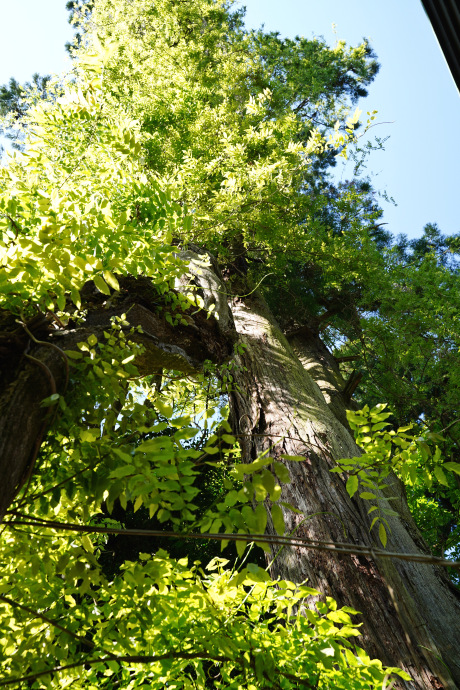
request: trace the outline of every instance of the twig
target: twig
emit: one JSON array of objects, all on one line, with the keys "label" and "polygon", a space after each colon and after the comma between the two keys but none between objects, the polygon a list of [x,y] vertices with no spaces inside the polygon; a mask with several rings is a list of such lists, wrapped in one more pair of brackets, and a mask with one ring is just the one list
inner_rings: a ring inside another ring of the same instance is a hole
[{"label": "twig", "polygon": [[[23,318],[23,321],[18,321],[32,341],[39,345],[47,346],[53,348],[60,354],[64,361],[66,372],[66,379],[64,389],[64,394],[67,389],[69,378],[69,367],[68,358],[66,354],[60,347],[55,344],[50,342],[37,339],[29,329]],[[39,359],[34,361],[39,362]],[[25,355],[28,356],[30,359],[30,355]]]},{"label": "twig", "polygon": [[92,649],[95,649],[96,645],[92,642],[68,629],[44,615],[44,614],[17,602],[5,596],[0,594],[0,601],[3,601],[11,606],[25,611],[31,614],[36,618],[38,618],[48,623],[58,629],[71,636],[79,642],[87,646]]},{"label": "twig", "polygon": [[142,656],[128,655],[116,657],[111,655],[106,658],[84,659],[80,661],[31,674],[17,678],[5,680],[0,680],[0,686],[5,686],[27,681],[31,681],[44,676],[69,669],[99,664],[109,661],[120,663],[126,662],[131,663],[154,663],[162,660],[179,658],[180,659],[194,659],[201,658],[221,662],[234,662],[239,660],[216,655],[213,655],[203,651],[198,651],[194,653],[176,652],[170,652],[162,655]]},{"label": "twig", "polygon": [[440,433],[443,433],[459,422],[460,422],[460,419],[457,419],[451,423],[443,429],[442,429]]}]

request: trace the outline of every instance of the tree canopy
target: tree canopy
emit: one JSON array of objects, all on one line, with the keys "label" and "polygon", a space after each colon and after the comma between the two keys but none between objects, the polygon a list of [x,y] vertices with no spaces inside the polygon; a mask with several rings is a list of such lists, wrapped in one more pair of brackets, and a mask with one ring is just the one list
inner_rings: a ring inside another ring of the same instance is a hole
[{"label": "tree canopy", "polygon": [[[344,376],[350,424],[364,453],[339,460],[333,471],[344,478],[349,496],[361,493],[382,553],[389,534],[389,503],[379,499],[393,471],[405,485],[413,515],[438,560],[460,557],[459,502],[459,238],[444,238],[436,226],[427,224],[422,238],[412,243],[383,231],[377,192],[360,175],[339,184],[330,173],[338,156],[361,158],[361,134],[377,117],[370,111],[361,123],[357,102],[379,70],[370,44],[327,46],[321,39],[281,39],[277,34],[245,30],[242,12],[224,0],[98,0],[68,4],[79,24],[72,73],[60,81],[35,80],[37,89],[20,102],[16,82],[0,94],[21,134],[21,149],[6,155],[0,171],[0,332],[2,436],[0,470],[6,477],[0,550],[1,686],[94,688],[386,688],[408,674],[371,657],[359,646],[359,612],[301,582],[273,579],[259,552],[274,543],[278,560],[292,535],[286,533],[284,511],[293,509],[280,495],[294,465],[304,457],[264,453],[242,463],[242,444],[227,406],[244,349],[235,335],[225,295],[237,300],[258,289],[287,335],[313,329],[336,355],[335,376]],[[264,535],[268,520],[279,537]]]}]

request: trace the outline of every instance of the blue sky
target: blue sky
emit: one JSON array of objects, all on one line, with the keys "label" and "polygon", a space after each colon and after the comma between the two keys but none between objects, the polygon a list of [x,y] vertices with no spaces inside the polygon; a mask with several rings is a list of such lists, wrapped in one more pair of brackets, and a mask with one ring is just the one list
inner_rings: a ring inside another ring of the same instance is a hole
[{"label": "blue sky", "polygon": [[[460,97],[419,0],[336,0],[245,0],[247,27],[255,28],[264,23],[266,30],[277,31],[286,36],[302,35],[308,37],[322,35],[330,44],[341,38],[352,44],[360,42],[364,36],[370,39],[381,64],[380,72],[370,89],[368,99],[360,106],[363,111],[377,109],[380,125],[373,131],[380,137],[390,136],[385,151],[373,153],[367,169],[378,189],[385,190],[396,200],[397,207],[384,204],[386,228],[395,234],[403,232],[411,236],[419,235],[427,222],[436,222],[446,235],[460,232],[458,201],[460,194],[460,139],[458,132],[460,121]],[[2,3],[1,13],[3,29],[0,45],[0,84],[7,82],[12,75],[20,81],[27,81],[35,71],[43,74],[65,70],[69,65],[63,44],[72,37],[64,0],[18,0]],[[346,178],[350,171],[345,169],[341,174]]]}]

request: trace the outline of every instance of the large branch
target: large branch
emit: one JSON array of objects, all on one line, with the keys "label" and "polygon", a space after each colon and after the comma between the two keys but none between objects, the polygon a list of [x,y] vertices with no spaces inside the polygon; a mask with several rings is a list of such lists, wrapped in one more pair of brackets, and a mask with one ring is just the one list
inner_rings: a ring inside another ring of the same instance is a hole
[{"label": "large branch", "polygon": [[[77,350],[77,344],[88,339],[93,334],[103,341],[103,333],[110,328],[112,317],[125,315],[129,325],[126,330],[140,326],[143,331],[130,334],[130,339],[143,345],[143,352],[135,361],[141,376],[155,373],[162,369],[172,369],[189,374],[200,372],[206,359],[220,364],[232,354],[232,340],[215,318],[202,311],[184,315],[188,325],[179,324],[173,327],[164,316],[171,308],[160,299],[146,278],[128,278],[121,281],[122,289],[116,304],[109,307],[90,285],[87,318],[83,324],[53,330],[49,321],[42,317],[35,332],[15,322],[14,317],[2,314],[3,333],[0,339],[0,361],[2,365],[0,384],[0,521],[20,488],[27,482],[34,467],[35,459],[52,419],[52,408],[41,408],[42,400],[54,393],[65,394],[68,365],[65,350]],[[210,287],[205,286],[208,302]]]}]

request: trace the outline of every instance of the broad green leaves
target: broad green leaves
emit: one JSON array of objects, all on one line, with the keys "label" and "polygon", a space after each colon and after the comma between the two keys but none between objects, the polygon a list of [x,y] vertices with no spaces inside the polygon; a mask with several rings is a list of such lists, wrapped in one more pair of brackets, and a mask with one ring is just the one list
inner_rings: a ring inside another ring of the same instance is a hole
[{"label": "broad green leaves", "polygon": [[[90,336],[71,360],[72,371],[81,382],[70,407],[62,401],[60,422],[48,439],[43,471],[35,476],[27,494],[20,499],[20,512],[8,517],[0,549],[3,576],[0,585],[0,618],[3,630],[14,630],[14,641],[7,633],[0,640],[0,665],[5,679],[38,678],[45,688],[58,688],[67,683],[83,690],[101,682],[144,683],[159,690],[167,683],[179,688],[206,688],[209,667],[218,679],[216,687],[233,687],[236,680],[245,687],[265,688],[268,673],[287,689],[297,687],[297,679],[317,678],[319,688],[378,688],[388,671],[352,643],[360,628],[351,619],[352,609],[338,609],[333,598],[314,604],[315,589],[285,581],[273,582],[265,570],[254,564],[234,570],[225,569],[226,560],[216,559],[206,572],[198,562],[189,565],[186,558],[174,561],[163,550],[153,554],[141,552],[138,561],[126,561],[111,580],[106,576],[107,537],[103,534],[73,534],[64,528],[68,524],[120,527],[119,522],[107,516],[117,498],[122,506],[132,505],[135,514],[143,506],[162,523],[168,521],[178,534],[188,526],[205,531],[239,531],[242,535],[263,534],[268,519],[266,498],[279,499],[278,477],[290,478],[280,462],[271,473],[272,458],[263,456],[250,465],[234,464],[221,502],[199,515],[195,501],[200,465],[222,455],[221,443],[230,457],[235,441],[226,422],[221,423],[225,433],[211,435],[202,451],[187,445],[199,432],[188,414],[177,415],[173,406],[155,399],[149,407],[138,402],[148,389],[131,392],[125,381],[136,373],[133,364],[119,364],[134,347],[118,322],[102,341]],[[271,507],[271,519],[280,535],[285,531],[281,507],[275,502]],[[240,556],[245,552],[245,541],[237,542]],[[194,687],[188,682],[193,668]],[[23,605],[35,612],[26,614]]]},{"label": "broad green leaves", "polygon": [[[102,339],[91,336],[70,357],[72,377],[80,380],[70,404],[60,399],[60,420],[45,445],[43,470],[35,476],[26,494],[19,499],[19,511],[7,518],[0,550],[2,577],[0,584],[0,618],[3,630],[14,630],[14,641],[8,633],[0,639],[0,667],[5,680],[26,677],[52,689],[67,683],[83,690],[101,682],[144,683],[159,690],[167,683],[180,688],[207,688],[207,674],[212,667],[218,688],[232,687],[236,680],[245,687],[265,688],[268,673],[287,689],[296,687],[298,679],[316,678],[320,687],[366,689],[381,684],[388,671],[352,643],[360,630],[350,617],[354,610],[337,608],[335,600],[314,603],[315,589],[285,581],[273,582],[265,570],[254,564],[234,570],[225,569],[226,561],[217,559],[206,572],[198,561],[189,566],[186,557],[176,561],[160,550],[155,554],[141,552],[138,561],[126,561],[112,579],[107,576],[107,535],[67,532],[65,524],[121,528],[120,522],[109,517],[116,500],[135,514],[143,508],[161,524],[168,521],[180,539],[181,531],[193,528],[206,532],[237,532],[251,540],[251,534],[263,534],[268,518],[266,499],[272,499],[271,518],[278,533],[284,534],[284,520],[279,500],[281,481],[290,479],[286,466],[265,455],[248,465],[233,463],[220,503],[200,513],[195,501],[200,491],[198,481],[202,463],[229,462],[236,450],[228,422],[220,422],[223,432],[208,436],[204,450],[189,446],[200,430],[188,414],[178,414],[170,400],[153,397],[151,405],[141,404],[142,397],[149,394],[147,385],[131,391],[127,381],[137,373],[127,354],[139,348],[131,343],[119,319]],[[245,553],[246,540],[236,546],[241,557]],[[191,668],[195,686],[189,685]],[[35,612],[26,614],[21,605]]]},{"label": "broad green leaves", "polygon": [[[126,562],[121,572],[111,584],[98,581],[98,597],[87,604],[75,590],[74,578],[81,578],[86,569],[74,566],[72,560],[85,554],[74,546],[70,562],[56,561],[55,550],[36,570],[35,587],[30,591],[17,581],[6,594],[0,594],[0,616],[6,616],[16,635],[16,644],[7,647],[9,671],[4,680],[39,675],[41,687],[57,688],[70,683],[76,688],[87,688],[102,684],[120,682],[128,688],[132,682],[159,689],[172,685],[177,688],[206,688],[209,669],[213,671],[216,688],[239,687],[265,688],[268,673],[285,689],[296,688],[297,682],[317,678],[319,689],[328,687],[365,689],[380,687],[386,674],[393,671],[403,677],[408,677],[396,669],[386,669],[377,661],[372,661],[352,640],[360,631],[350,617],[355,611],[346,607],[340,610],[331,598],[314,606],[312,597],[318,593],[311,588],[286,581],[273,582],[260,566],[250,565],[237,573],[224,569],[227,560],[216,559],[204,571],[198,563],[189,566],[186,558],[174,562],[163,550],[155,554],[141,553],[139,562]],[[33,615],[15,606],[16,602],[31,607],[31,597],[38,596],[46,610]],[[23,576],[28,582],[29,564],[24,560]],[[66,586],[65,596],[59,596],[64,581]],[[195,682],[189,683],[191,671]]]},{"label": "broad green leaves", "polygon": [[460,463],[442,461],[440,449],[434,444],[443,440],[440,435],[427,432],[423,436],[415,437],[407,433],[412,429],[412,425],[395,430],[386,428],[390,426],[386,421],[392,414],[385,411],[386,405],[382,403],[371,409],[367,405],[361,411],[348,411],[347,416],[349,424],[355,434],[356,443],[363,449],[363,454],[357,457],[340,460],[337,467],[330,471],[335,472],[349,472],[346,484],[347,493],[352,497],[357,493],[359,488],[370,489],[359,492],[360,498],[377,502],[368,511],[369,515],[377,511],[372,520],[371,528],[378,523],[380,541],[386,547],[388,523],[384,516],[397,514],[388,505],[388,501],[397,499],[388,495],[388,490],[391,486],[391,475],[393,471],[409,485],[414,485],[421,482],[430,490],[434,481],[449,487],[448,478],[450,471],[460,475]]}]

